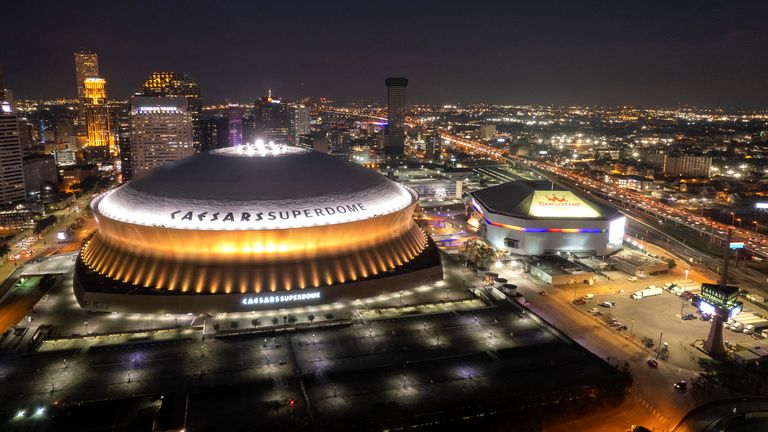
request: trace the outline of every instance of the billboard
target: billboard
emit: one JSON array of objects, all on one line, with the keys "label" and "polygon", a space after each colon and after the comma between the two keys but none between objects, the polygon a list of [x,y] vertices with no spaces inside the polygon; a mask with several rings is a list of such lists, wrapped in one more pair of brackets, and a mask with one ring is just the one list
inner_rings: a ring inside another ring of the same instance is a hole
[{"label": "billboard", "polygon": [[558,191],[554,190],[540,191],[534,191],[529,210],[529,215],[535,217],[564,218],[597,218],[602,216],[601,212],[578,196],[570,191]]}]

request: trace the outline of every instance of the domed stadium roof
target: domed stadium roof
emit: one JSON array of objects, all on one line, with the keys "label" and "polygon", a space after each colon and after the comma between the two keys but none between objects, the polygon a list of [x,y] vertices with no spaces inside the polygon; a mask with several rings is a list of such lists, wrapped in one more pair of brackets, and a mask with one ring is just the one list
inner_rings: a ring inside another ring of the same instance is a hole
[{"label": "domed stadium roof", "polygon": [[140,225],[197,230],[258,230],[296,228],[352,222],[392,213],[411,205],[417,198],[414,192],[373,171],[338,157],[299,148],[274,145],[250,145],[222,149],[189,157],[164,166],[101,196],[92,204],[96,213],[114,220]]}]

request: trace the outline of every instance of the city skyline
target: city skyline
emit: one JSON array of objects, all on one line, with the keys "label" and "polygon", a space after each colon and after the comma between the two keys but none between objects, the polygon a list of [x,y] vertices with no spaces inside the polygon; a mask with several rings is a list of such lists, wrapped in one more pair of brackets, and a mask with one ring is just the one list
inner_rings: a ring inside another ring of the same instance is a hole
[{"label": "city skyline", "polygon": [[[75,18],[81,10],[96,6],[85,3],[76,8],[51,3],[46,8],[18,3],[5,8],[15,19],[9,21],[2,44],[7,86],[14,89],[20,99],[75,97],[70,81],[51,78],[71,74],[71,53],[82,48],[99,54],[100,74],[110,82],[109,94],[126,100],[152,70],[185,71],[199,83],[206,102],[253,100],[268,88],[289,100],[324,97],[339,101],[382,102],[378,81],[380,76],[406,76],[419,85],[408,95],[411,103],[464,104],[480,102],[560,105],[705,106],[759,108],[768,93],[762,74],[768,64],[764,56],[752,55],[768,46],[768,33],[751,17],[765,15],[766,5],[753,2],[734,7],[718,3],[702,8],[698,3],[681,2],[671,5],[656,3],[631,6],[602,2],[581,3],[579,7],[552,0],[539,5],[487,4],[474,7],[426,3],[416,5],[394,4],[387,8],[339,3],[337,7],[232,4],[227,8],[208,8],[201,2],[157,5],[149,17],[138,7],[99,5],[106,18],[83,29]],[[24,23],[31,19],[50,24],[33,36]],[[225,13],[235,7],[237,16]]]},{"label": "city skyline", "polygon": [[156,431],[263,430],[278,431],[455,430],[525,432],[768,431],[768,127],[767,32],[762,24],[768,4],[753,2],[611,2],[607,0],[519,2],[248,2],[242,1],[25,2],[13,0],[3,7],[4,27],[0,42],[0,396],[0,431]]}]

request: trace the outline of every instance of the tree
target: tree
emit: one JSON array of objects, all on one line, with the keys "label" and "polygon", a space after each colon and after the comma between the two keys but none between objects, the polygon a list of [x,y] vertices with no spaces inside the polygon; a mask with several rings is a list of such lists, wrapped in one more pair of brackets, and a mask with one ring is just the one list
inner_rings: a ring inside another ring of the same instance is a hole
[{"label": "tree", "polygon": [[274,326],[278,325],[279,323],[279,319],[277,317],[273,317],[271,321]]},{"label": "tree", "polygon": [[668,267],[670,271],[674,269],[676,266],[677,265],[676,260],[672,258],[667,258],[669,259],[666,259],[668,266]]},{"label": "tree", "polygon": [[327,313],[326,312],[325,317],[328,320],[332,320],[334,317],[335,316],[331,313]]},{"label": "tree", "polygon": [[479,267],[488,265],[490,261],[496,258],[497,254],[495,250],[485,242],[479,239],[472,239],[464,243],[463,253],[467,258],[467,260],[472,262]]},{"label": "tree", "polygon": [[56,221],[56,216],[52,215],[51,215],[47,217],[39,220],[36,224],[33,232],[38,234],[43,232],[48,227],[53,225]]},{"label": "tree", "polygon": [[295,316],[291,315],[289,316],[288,317],[288,322],[292,324],[296,322],[297,320],[297,318]]},{"label": "tree", "polygon": [[308,320],[310,321],[311,324],[315,319],[315,315],[311,314],[309,314],[308,316]]},{"label": "tree", "polygon": [[257,327],[261,325],[261,320],[258,318],[254,319],[251,322],[253,326],[253,327]]},{"label": "tree", "polygon": [[8,254],[11,250],[11,249],[8,243],[0,243],[0,256],[4,256]]}]

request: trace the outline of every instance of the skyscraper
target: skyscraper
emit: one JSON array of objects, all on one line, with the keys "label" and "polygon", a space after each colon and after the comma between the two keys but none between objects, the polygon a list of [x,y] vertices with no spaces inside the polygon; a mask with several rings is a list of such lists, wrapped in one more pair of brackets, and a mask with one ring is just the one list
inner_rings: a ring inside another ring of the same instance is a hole
[{"label": "skyscraper", "polygon": [[109,150],[113,144],[110,132],[110,116],[109,109],[107,105],[106,86],[106,81],[102,78],[85,78],[84,83],[83,107],[85,114],[85,118],[87,133],[87,137],[85,147],[101,147]]},{"label": "skyscraper", "polygon": [[227,107],[228,129],[228,145],[231,147],[243,144],[243,109],[235,105],[231,105]]},{"label": "skyscraper", "polygon": [[84,107],[85,103],[84,97],[85,95],[85,80],[89,78],[99,78],[98,55],[94,53],[85,51],[81,51],[74,54],[76,79],[77,96],[79,103],[78,121],[76,131],[79,146],[85,144],[87,136],[86,115]]},{"label": "skyscraper", "polygon": [[192,140],[192,127],[193,115],[187,110],[187,99],[182,97],[158,97],[137,95],[133,97],[131,107],[130,170],[134,179],[139,178],[156,168],[173,161],[192,155],[195,151]]},{"label": "skyscraper", "polygon": [[194,148],[196,152],[201,150],[201,131],[200,124],[202,109],[202,105],[200,89],[198,85],[190,76],[185,73],[179,72],[153,72],[150,76],[144,83],[142,89],[142,94],[146,96],[165,97],[184,97],[187,101],[187,111],[192,116],[193,136]]},{"label": "skyscraper", "polygon": [[287,106],[278,98],[272,96],[270,90],[269,94],[256,101],[255,105],[256,127],[256,137],[279,144],[288,144],[288,119]]},{"label": "skyscraper", "polygon": [[405,125],[404,125],[406,105],[406,89],[408,82],[407,78],[397,77],[395,78],[387,78],[385,81],[388,91],[388,113],[387,115],[388,123],[385,129],[385,139],[384,144],[385,156],[388,158],[400,158],[404,156],[405,138]]},{"label": "skyscraper", "polygon": [[217,114],[205,116],[200,120],[201,128],[201,151],[204,152],[229,146],[229,117],[221,114]]},{"label": "skyscraper", "polygon": [[[14,204],[25,201],[24,177],[21,146],[19,136],[18,118],[14,106],[6,98],[4,89],[0,98],[0,206]],[[1,78],[0,80],[0,89],[3,89]]]},{"label": "skyscraper", "polygon": [[85,90],[84,83],[87,78],[95,78],[99,76],[98,55],[94,53],[83,51],[74,53],[75,61],[77,92],[78,99],[82,99],[85,94]]},{"label": "skyscraper", "polygon": [[298,146],[300,142],[300,137],[303,135],[308,135],[310,132],[310,113],[309,108],[302,104],[291,104],[288,109],[289,131],[289,143],[294,146]]}]

